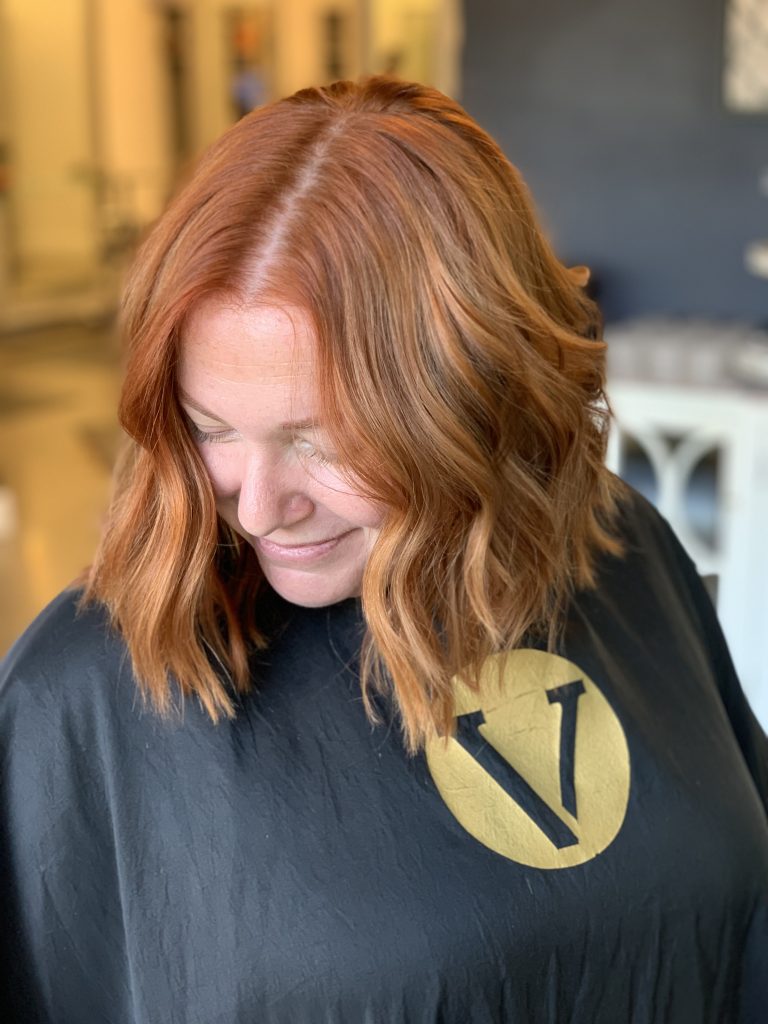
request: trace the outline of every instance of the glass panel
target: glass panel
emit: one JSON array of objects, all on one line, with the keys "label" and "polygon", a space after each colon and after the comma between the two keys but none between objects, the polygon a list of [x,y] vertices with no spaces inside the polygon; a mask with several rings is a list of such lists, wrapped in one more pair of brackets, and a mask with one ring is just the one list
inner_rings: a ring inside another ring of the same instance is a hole
[{"label": "glass panel", "polygon": [[628,433],[622,433],[621,441],[620,474],[623,479],[643,495],[650,502],[656,504],[659,496],[656,474],[648,455],[641,443],[632,435]]},{"label": "glass panel", "polygon": [[719,482],[721,470],[721,451],[717,448],[712,448],[701,456],[695,464],[686,484],[684,499],[686,517],[693,532],[705,546],[714,552],[718,549],[721,521],[721,513],[719,497]]}]

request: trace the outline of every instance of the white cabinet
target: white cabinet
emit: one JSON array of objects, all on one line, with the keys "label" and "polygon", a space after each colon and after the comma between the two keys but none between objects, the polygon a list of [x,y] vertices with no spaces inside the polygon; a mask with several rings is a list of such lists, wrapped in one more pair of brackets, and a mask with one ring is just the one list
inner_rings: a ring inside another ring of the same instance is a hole
[{"label": "white cabinet", "polygon": [[667,518],[703,575],[718,575],[717,611],[750,704],[768,729],[768,389],[742,379],[738,371],[741,351],[750,351],[750,359],[763,343],[768,363],[768,340],[746,328],[699,323],[636,322],[606,331],[609,348],[608,393],[615,417],[608,453],[608,465],[644,493]]}]

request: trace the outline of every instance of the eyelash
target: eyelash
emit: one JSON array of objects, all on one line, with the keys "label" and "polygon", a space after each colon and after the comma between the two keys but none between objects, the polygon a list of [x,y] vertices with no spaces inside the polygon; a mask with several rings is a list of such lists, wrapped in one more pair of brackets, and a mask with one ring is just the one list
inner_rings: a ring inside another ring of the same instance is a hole
[{"label": "eyelash", "polygon": [[309,442],[301,438],[296,438],[295,442],[306,446],[302,453],[303,455],[322,467],[333,465],[335,461],[331,456],[325,454]]},{"label": "eyelash", "polygon": [[212,432],[207,432],[202,430],[193,423],[189,422],[189,428],[192,436],[195,441],[201,443],[222,443],[229,439],[230,431]]},{"label": "eyelash", "polygon": [[[224,443],[231,439],[232,431],[206,432],[190,421],[189,426],[193,439],[197,442],[203,444],[209,444]],[[296,438],[294,443],[304,445],[302,455],[310,459],[322,467],[333,465],[335,461],[331,456],[325,454],[305,439]]]}]

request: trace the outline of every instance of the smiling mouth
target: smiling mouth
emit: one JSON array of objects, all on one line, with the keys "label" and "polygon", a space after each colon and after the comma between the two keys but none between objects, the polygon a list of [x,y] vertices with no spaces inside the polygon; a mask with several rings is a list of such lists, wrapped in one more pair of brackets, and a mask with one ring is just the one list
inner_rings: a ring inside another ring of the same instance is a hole
[{"label": "smiling mouth", "polygon": [[354,531],[347,532],[332,538],[320,541],[297,545],[282,545],[264,538],[256,538],[254,543],[256,548],[266,556],[295,560],[317,556],[333,549],[343,539]]},{"label": "smiling mouth", "polygon": [[258,538],[258,543],[266,545],[281,550],[296,550],[316,547],[331,543],[346,535],[346,533],[334,537],[316,541],[307,542],[300,544],[283,544],[272,541],[266,538]]}]

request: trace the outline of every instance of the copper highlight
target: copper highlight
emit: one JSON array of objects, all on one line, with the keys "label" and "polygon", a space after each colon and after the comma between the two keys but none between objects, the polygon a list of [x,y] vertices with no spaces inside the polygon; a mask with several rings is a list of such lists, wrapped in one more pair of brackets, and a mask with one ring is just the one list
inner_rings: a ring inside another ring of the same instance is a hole
[{"label": "copper highlight", "polygon": [[537,223],[526,186],[493,140],[451,99],[430,88],[381,77],[305,90],[247,115],[213,145],[141,248],[126,289],[122,317],[128,357],[119,415],[131,442],[118,472],[114,501],[83,599],[102,601],[126,640],[141,691],[161,714],[172,710],[172,691],[197,696],[213,719],[234,714],[234,694],[250,690],[249,654],[267,643],[257,609],[265,583],[252,548],[218,519],[211,487],[179,408],[174,373],[186,317],[200,300],[219,295],[245,304],[278,298],[306,309],[318,337],[318,386],[327,432],[364,494],[384,504],[388,512],[364,574],[362,599],[367,631],[361,655],[361,681],[368,714],[375,719],[371,691],[389,691],[396,701],[408,750],[453,730],[452,678],[458,674],[472,687],[487,656],[541,634],[554,644],[572,591],[595,583],[595,559],[602,551],[621,552],[612,525],[619,485],[603,466],[608,413],[604,395],[604,352],[598,312],[583,290],[583,267],[571,272],[557,260]]}]

